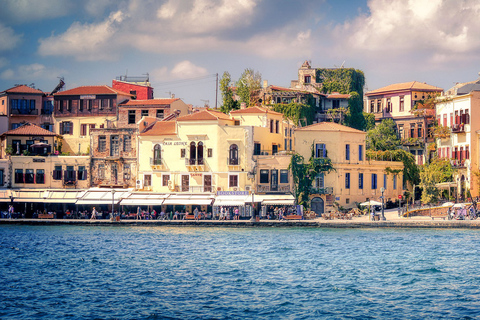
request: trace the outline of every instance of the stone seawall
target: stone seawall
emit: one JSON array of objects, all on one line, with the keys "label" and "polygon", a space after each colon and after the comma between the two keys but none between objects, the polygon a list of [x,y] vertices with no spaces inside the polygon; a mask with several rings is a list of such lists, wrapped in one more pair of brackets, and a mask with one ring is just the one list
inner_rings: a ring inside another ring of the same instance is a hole
[{"label": "stone seawall", "polygon": [[228,221],[208,220],[193,221],[191,220],[134,220],[123,220],[118,222],[107,220],[88,220],[32,219],[0,219],[0,225],[72,225],[95,226],[116,226],[120,227],[135,226],[149,226],[153,227],[158,226],[187,227],[230,227],[234,228],[253,227],[304,227],[327,228],[463,228],[480,229],[480,220],[413,220],[391,221],[376,221],[327,220],[318,219],[314,220],[272,221],[262,220],[257,222],[246,220],[232,220]]}]

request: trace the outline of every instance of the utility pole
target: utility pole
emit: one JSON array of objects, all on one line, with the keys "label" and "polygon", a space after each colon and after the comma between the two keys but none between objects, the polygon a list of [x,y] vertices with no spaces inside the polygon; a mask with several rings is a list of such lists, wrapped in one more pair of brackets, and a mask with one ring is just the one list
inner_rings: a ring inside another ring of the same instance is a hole
[{"label": "utility pole", "polygon": [[216,89],[215,104],[215,109],[219,108],[218,107],[217,102],[218,104],[218,73],[216,73]]}]

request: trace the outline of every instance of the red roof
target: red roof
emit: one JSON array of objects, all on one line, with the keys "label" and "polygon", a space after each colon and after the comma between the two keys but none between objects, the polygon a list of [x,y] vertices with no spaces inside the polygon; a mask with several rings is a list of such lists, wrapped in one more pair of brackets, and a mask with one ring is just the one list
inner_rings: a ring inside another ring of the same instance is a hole
[{"label": "red roof", "polygon": [[140,133],[141,136],[150,136],[167,135],[171,135],[176,134],[176,122],[174,121],[156,121],[154,125],[147,128],[146,128],[144,132]]},{"label": "red roof", "polygon": [[366,96],[378,94],[383,94],[395,92],[400,91],[427,91],[442,92],[443,90],[441,88],[416,81],[412,81],[410,82],[393,84],[374,90],[370,91],[365,94]]},{"label": "red roof", "polygon": [[12,88],[8,89],[3,92],[8,93],[21,93],[40,94],[44,94],[42,91],[25,85],[19,85]]},{"label": "red roof", "polygon": [[333,93],[327,95],[327,98],[330,99],[348,99],[352,96],[348,94],[341,94],[337,92],[333,92]]},{"label": "red roof", "polygon": [[2,136],[8,135],[13,136],[11,135],[32,136],[54,136],[58,135],[56,134],[55,133],[42,128],[34,124],[30,123],[26,123],[15,129],[10,130],[3,133]]},{"label": "red roof", "polygon": [[199,121],[218,120],[233,120],[227,115],[221,112],[212,110],[205,110],[203,111],[202,111],[187,115],[177,118],[177,121]]},{"label": "red roof", "polygon": [[180,100],[179,98],[175,98],[171,99],[170,98],[166,99],[158,99],[138,100],[130,100],[124,103],[118,105],[121,106],[137,106],[156,105],[169,105],[178,100]]},{"label": "red roof", "polygon": [[266,113],[279,115],[283,115],[283,114],[269,109],[256,106],[252,107],[251,107],[243,109],[234,110],[230,111],[230,114],[261,114]]},{"label": "red roof", "polygon": [[318,123],[303,127],[299,128],[296,128],[295,131],[328,131],[343,132],[362,133],[366,133],[363,131],[359,130],[346,126],[333,122],[322,122]]},{"label": "red roof", "polygon": [[79,95],[115,95],[119,94],[122,95],[133,96],[132,94],[120,91],[106,85],[101,85],[99,86],[82,86],[68,90],[62,91],[55,94],[53,95],[56,96]]}]

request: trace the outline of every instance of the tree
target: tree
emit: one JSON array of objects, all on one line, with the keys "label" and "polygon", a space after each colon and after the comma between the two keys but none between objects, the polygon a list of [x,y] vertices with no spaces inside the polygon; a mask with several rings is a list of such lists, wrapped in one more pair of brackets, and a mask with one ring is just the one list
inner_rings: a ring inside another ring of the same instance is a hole
[{"label": "tree", "polygon": [[366,126],[365,130],[368,131],[375,128],[375,116],[373,113],[369,113],[363,112],[364,117],[366,122]]},{"label": "tree", "polygon": [[232,110],[235,109],[239,109],[239,105],[238,102],[233,99],[233,91],[231,87],[231,77],[229,73],[230,72],[225,71],[222,76],[220,80],[220,89],[222,97],[222,105],[220,109],[222,113],[228,113]]},{"label": "tree", "polygon": [[437,183],[447,182],[452,180],[453,174],[453,169],[448,159],[444,159],[434,158],[430,163],[422,166],[420,172],[420,186],[423,190],[421,198],[422,203],[431,203],[437,201],[440,193],[438,188],[436,186]]},{"label": "tree", "polygon": [[314,179],[322,172],[327,173],[335,170],[330,159],[328,158],[315,158],[314,145],[312,145],[312,152],[309,160],[306,164],[304,157],[297,153],[293,154],[290,162],[289,169],[292,173],[294,185],[294,194],[298,204],[302,205],[306,208],[309,208],[309,197],[312,192],[312,187]]},{"label": "tree", "polygon": [[315,111],[315,107],[308,104],[291,103],[287,104],[273,104],[273,110],[277,112],[282,113],[284,116],[300,126],[304,126],[312,124],[312,120],[314,119]]},{"label": "tree", "polygon": [[367,138],[366,142],[367,146],[367,149],[378,151],[394,150],[398,148],[401,144],[401,142],[397,135],[396,130],[396,126],[395,122],[391,119],[384,119],[379,125],[372,129],[367,132]]},{"label": "tree", "polygon": [[249,106],[255,105],[258,100],[258,93],[261,88],[261,84],[262,78],[260,73],[256,72],[252,69],[245,69],[237,82],[237,93],[240,98],[240,102],[244,102]]},{"label": "tree", "polygon": [[316,70],[316,78],[318,82],[322,84],[321,89],[321,93],[327,93],[338,92],[344,94],[348,94],[351,96],[348,102],[349,105],[345,120],[345,125],[361,130],[365,130],[366,124],[363,112],[363,90],[365,82],[365,76],[361,70],[350,68],[338,68],[334,69],[320,68]]}]

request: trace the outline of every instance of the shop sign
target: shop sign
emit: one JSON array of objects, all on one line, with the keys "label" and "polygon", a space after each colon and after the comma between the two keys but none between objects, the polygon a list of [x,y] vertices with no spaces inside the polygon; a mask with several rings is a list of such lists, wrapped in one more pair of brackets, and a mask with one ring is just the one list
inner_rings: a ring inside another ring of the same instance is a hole
[{"label": "shop sign", "polygon": [[249,195],[249,191],[217,191],[217,195],[237,195],[242,196],[242,195],[246,196]]},{"label": "shop sign", "polygon": [[43,158],[33,158],[33,162],[45,162],[45,159]]},{"label": "shop sign", "polygon": [[175,141],[177,142],[169,141],[165,141],[164,140],[163,145],[173,145],[178,146],[176,145],[186,146],[187,144],[187,142],[181,141]]}]

